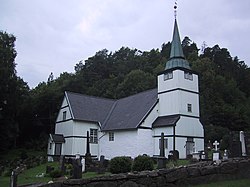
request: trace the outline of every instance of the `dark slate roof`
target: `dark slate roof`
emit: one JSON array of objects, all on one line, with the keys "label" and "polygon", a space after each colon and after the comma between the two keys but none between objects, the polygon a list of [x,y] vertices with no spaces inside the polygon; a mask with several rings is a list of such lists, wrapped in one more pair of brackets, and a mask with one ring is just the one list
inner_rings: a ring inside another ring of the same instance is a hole
[{"label": "dark slate roof", "polygon": [[157,89],[154,89],[136,94],[119,100],[118,99],[110,115],[103,126],[102,125],[102,130],[105,131],[112,130],[133,129],[138,127],[146,115],[153,108],[157,101]]},{"label": "dark slate roof", "polygon": [[66,96],[69,102],[73,115],[73,119],[76,120],[80,120],[98,122],[103,123],[105,120],[115,102],[115,100],[102,98],[91,96],[79,94],[78,93],[66,92]]},{"label": "dark slate roof", "polygon": [[144,118],[147,114],[157,102],[157,89],[154,89],[143,92],[124,98],[117,100],[108,99],[90,96],[70,92],[66,92],[66,95],[73,114],[73,119],[75,120],[92,121],[101,123],[101,129],[104,131],[115,130],[134,129],[138,127]]},{"label": "dark slate roof", "polygon": [[180,115],[171,115],[169,116],[160,116],[153,122],[152,126],[153,128],[158,127],[172,126],[176,125],[177,121],[180,119]]},{"label": "dark slate roof", "polygon": [[65,143],[65,140],[63,135],[61,134],[51,134],[52,141],[56,143]]}]

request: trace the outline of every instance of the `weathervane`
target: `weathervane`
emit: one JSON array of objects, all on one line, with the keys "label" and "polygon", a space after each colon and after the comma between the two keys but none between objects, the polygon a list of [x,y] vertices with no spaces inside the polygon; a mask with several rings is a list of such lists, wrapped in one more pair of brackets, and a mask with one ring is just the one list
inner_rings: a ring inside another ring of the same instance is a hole
[{"label": "weathervane", "polygon": [[177,14],[177,0],[175,0],[174,9],[174,16],[176,20]]}]

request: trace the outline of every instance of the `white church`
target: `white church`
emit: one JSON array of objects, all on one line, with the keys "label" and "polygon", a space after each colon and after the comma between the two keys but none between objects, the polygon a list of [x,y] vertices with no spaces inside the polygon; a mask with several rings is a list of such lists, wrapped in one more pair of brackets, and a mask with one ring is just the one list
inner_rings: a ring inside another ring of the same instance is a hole
[{"label": "white church", "polygon": [[57,117],[55,129],[55,134],[51,134],[48,143],[48,157],[63,155],[71,157],[77,155],[85,156],[86,151],[87,131],[89,131],[90,151],[91,155],[99,158],[103,154],[105,158],[110,159],[116,156],[129,156],[133,158],[139,155],[146,154],[150,156],[156,156],[160,154],[159,146],[161,133],[164,132],[165,148],[166,158],[170,152],[174,150],[179,152],[179,158],[183,159],[192,154],[204,150],[204,131],[203,126],[200,122],[199,105],[199,97],[198,76],[196,72],[192,71],[187,60],[185,59],[182,48],[176,19],[175,19],[170,58],[166,63],[165,70],[157,75],[158,88],[150,90],[117,100],[102,98],[74,93],[66,91],[60,110]]}]

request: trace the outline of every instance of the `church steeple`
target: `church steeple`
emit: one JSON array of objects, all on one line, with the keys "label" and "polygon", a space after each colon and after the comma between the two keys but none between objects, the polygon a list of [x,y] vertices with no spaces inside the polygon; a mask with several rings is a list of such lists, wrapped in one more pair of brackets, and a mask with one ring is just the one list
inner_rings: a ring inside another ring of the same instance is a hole
[{"label": "church steeple", "polygon": [[176,5],[174,6],[175,12],[175,18],[174,27],[173,36],[171,44],[171,50],[170,57],[166,64],[165,70],[174,68],[179,67],[185,68],[187,69],[191,69],[187,60],[185,60],[185,59],[182,47],[179,33],[176,16],[176,10],[177,6]]}]

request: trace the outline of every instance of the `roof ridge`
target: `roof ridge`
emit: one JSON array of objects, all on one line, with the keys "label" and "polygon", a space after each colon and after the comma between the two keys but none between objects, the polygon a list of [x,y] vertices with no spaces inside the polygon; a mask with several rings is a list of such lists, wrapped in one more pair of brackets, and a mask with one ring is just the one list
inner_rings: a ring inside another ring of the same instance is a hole
[{"label": "roof ridge", "polygon": [[117,99],[113,99],[109,98],[96,96],[85,94],[68,91],[64,91],[67,93],[68,93],[81,96],[89,97],[99,99],[108,100],[113,101],[117,101]]},{"label": "roof ridge", "polygon": [[134,94],[133,94],[129,96],[118,99],[117,100],[117,101],[127,98],[135,96],[143,93],[152,91],[157,89],[158,88],[154,88],[147,90]]}]

